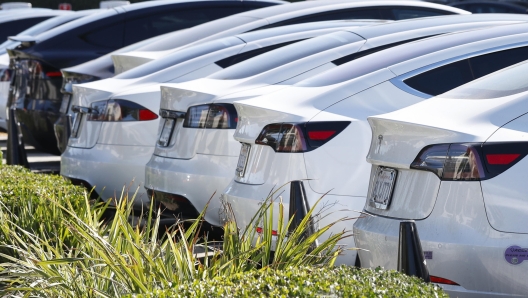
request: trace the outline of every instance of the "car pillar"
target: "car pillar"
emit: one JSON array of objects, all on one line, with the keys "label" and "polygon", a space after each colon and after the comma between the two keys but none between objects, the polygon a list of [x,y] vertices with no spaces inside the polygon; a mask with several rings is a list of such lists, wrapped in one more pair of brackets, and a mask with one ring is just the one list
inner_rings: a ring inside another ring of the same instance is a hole
[{"label": "car pillar", "polygon": [[8,129],[7,152],[6,163],[9,165],[20,165],[29,168],[29,165],[24,144],[23,139],[19,132],[19,126],[15,118],[15,109],[10,108],[8,112],[9,114]]},{"label": "car pillar", "polygon": [[[293,219],[288,229],[289,233],[291,233],[297,228],[298,228],[302,221],[307,215],[310,209],[306,196],[306,194],[303,182],[298,180],[290,181],[290,191],[289,214],[289,219]],[[304,237],[305,239],[314,233],[315,233],[315,229],[313,219],[310,219],[306,228],[304,232]],[[315,246],[318,246],[318,243],[316,239]]]},{"label": "car pillar", "polygon": [[399,236],[398,257],[397,267],[398,271],[411,276],[416,276],[422,279],[426,282],[430,282],[430,277],[421,245],[421,244],[415,222],[412,220],[408,220],[400,222]]}]

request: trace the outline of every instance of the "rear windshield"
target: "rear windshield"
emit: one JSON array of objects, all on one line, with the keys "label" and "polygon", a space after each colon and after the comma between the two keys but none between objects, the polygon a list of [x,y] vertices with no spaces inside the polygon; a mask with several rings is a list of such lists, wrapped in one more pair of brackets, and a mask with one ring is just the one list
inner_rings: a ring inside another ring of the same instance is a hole
[{"label": "rear windshield", "polygon": [[272,69],[299,59],[333,48],[354,42],[364,40],[356,35],[349,32],[341,31],[320,36],[280,48],[274,51],[268,52],[245,61],[211,75],[210,78],[222,80],[229,80],[246,78]]},{"label": "rear windshield", "polygon": [[194,58],[220,50],[226,48],[244,43],[239,38],[233,37],[227,37],[183,49],[158,59],[152,61],[115,76],[115,78],[122,79],[130,79],[142,77],[159,71]]},{"label": "rear windshield", "polygon": [[528,72],[528,61],[526,61],[496,72],[471,82],[438,96],[443,98],[466,99],[487,99],[507,96],[523,92],[528,91],[528,78],[526,75]]}]

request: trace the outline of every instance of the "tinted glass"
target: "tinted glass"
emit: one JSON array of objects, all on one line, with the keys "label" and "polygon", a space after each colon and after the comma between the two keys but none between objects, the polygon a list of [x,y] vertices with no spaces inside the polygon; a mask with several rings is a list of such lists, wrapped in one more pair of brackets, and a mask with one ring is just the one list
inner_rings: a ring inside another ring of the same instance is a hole
[{"label": "tinted glass", "polygon": [[233,79],[239,79],[249,77],[277,67],[322,51],[358,41],[363,39],[352,33],[342,31],[320,36],[287,46],[263,54],[255,57],[216,73],[210,76],[211,78],[228,80]]},{"label": "tinted glass", "polygon": [[132,19],[126,21],[125,40],[125,44],[129,44],[158,35],[187,28],[191,27],[226,16],[248,10],[241,5],[228,7],[206,7],[199,9],[181,9],[177,11],[169,11],[155,14],[145,17]]},{"label": "tinted glass", "polygon": [[393,14],[395,20],[400,20],[416,18],[435,16],[453,14],[452,12],[429,9],[409,8],[400,7],[402,8],[396,8],[392,9]]},{"label": "tinted glass", "polygon": [[246,60],[278,48],[300,41],[298,40],[293,41],[272,45],[256,49],[235,55],[215,62],[217,65],[223,68],[226,68]]},{"label": "tinted glass", "polygon": [[472,12],[473,13],[518,13],[518,11],[509,7],[500,5],[488,4],[472,4],[467,6],[467,10]]},{"label": "tinted glass", "polygon": [[19,20],[1,23],[0,26],[0,41],[4,41],[10,36],[14,36],[23,31],[43,21],[48,19],[53,16],[45,16],[43,17],[38,17]]},{"label": "tinted glass", "polygon": [[314,14],[306,16],[291,19],[275,23],[262,27],[253,30],[253,31],[258,30],[283,26],[288,25],[298,24],[310,22],[315,22],[335,20],[360,19],[386,19],[381,15],[380,10],[375,8],[371,9],[359,9],[346,9],[327,12]]},{"label": "tinted glass", "polygon": [[484,55],[478,56],[470,59],[470,62],[475,79],[487,75],[491,73],[512,65],[523,61],[528,59],[528,47],[521,47],[519,48],[506,50]]},{"label": "tinted glass", "polygon": [[170,54],[164,57],[152,61],[115,76],[115,78],[122,79],[127,79],[136,78],[151,74],[169,67],[212,52],[236,45],[243,44],[241,40],[235,37],[229,37],[186,48]]},{"label": "tinted glass", "polygon": [[469,61],[467,59],[439,67],[408,79],[404,81],[409,86],[421,92],[431,95],[438,95],[452,89],[464,84],[473,80],[473,76],[471,72]]},{"label": "tinted glass", "polygon": [[440,95],[440,97],[447,98],[472,99],[486,99],[507,96],[523,92],[528,91],[528,80],[526,76],[528,72],[528,62],[524,62],[512,67],[496,72]]},{"label": "tinted glass", "polygon": [[112,25],[97,29],[90,32],[81,36],[81,39],[88,43],[92,45],[103,47],[111,49],[119,48],[123,46],[123,32],[124,26],[122,22],[120,22]]},{"label": "tinted glass", "polygon": [[501,51],[474,57],[440,67],[423,73],[403,81],[409,86],[421,92],[431,95],[438,95],[478,78],[512,65],[528,59],[528,47],[517,48]]}]

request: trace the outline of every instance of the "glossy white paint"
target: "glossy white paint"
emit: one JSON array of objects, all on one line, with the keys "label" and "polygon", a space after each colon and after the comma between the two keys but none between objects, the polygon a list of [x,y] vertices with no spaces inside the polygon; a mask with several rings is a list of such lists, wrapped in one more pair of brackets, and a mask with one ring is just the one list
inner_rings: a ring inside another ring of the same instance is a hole
[{"label": "glossy white paint", "polygon": [[[358,77],[329,85],[311,85],[310,81],[327,76],[330,71],[271,94],[235,102],[241,120],[234,136],[239,142],[252,143],[266,124],[286,122],[351,121],[350,125],[336,137],[318,149],[303,154],[304,161],[287,167],[306,167],[309,180],[305,184],[318,193],[325,193],[366,197],[368,188],[370,166],[365,161],[373,130],[374,136],[383,135],[381,146],[372,143],[369,161],[377,163],[371,155],[391,156],[389,165],[398,165],[403,169],[407,168],[423,147],[413,143],[412,152],[407,146],[395,147],[390,135],[397,134],[402,135],[412,141],[421,142],[451,135],[455,138],[462,138],[465,131],[455,133],[451,131],[468,121],[455,119],[446,125],[452,129],[441,129],[422,126],[407,127],[400,123],[416,114],[420,114],[420,108],[412,109],[413,105],[426,99],[395,86],[391,81],[399,78],[392,69],[406,69],[402,76],[411,71],[421,71],[437,62],[461,59],[460,55],[478,55],[481,51],[501,45],[516,44],[527,38],[524,34],[517,34],[524,30],[524,25],[512,29],[513,37],[500,34],[490,42],[481,35],[479,41],[475,34],[461,32],[459,36],[471,35],[473,42],[466,45],[459,40],[456,53],[451,50],[455,43],[450,36],[436,38],[447,41],[444,48],[434,48],[435,38],[417,41],[365,57],[365,65],[361,66],[362,59],[355,60]],[[433,211],[434,201],[422,201],[423,198],[435,198],[439,185],[436,176],[415,174],[401,170],[401,186],[395,188],[395,196],[402,198],[402,203],[389,212],[375,211],[378,215],[418,219],[426,218]],[[244,191],[252,186],[241,183],[244,178],[251,184],[251,173],[246,177],[240,178],[235,176],[234,180],[224,192],[223,197],[227,202],[246,207],[256,202],[253,197],[262,195]],[[449,111],[450,115],[462,114],[470,109],[476,113],[494,110],[508,101],[477,107],[474,100],[450,102],[443,99],[429,100],[437,104],[435,111]],[[366,117],[403,108],[410,105],[408,112],[396,121],[369,128]],[[488,121],[481,118],[479,135],[471,140],[484,139],[504,123],[511,115],[506,112]],[[266,163],[273,163],[274,159],[287,155],[301,155],[297,153],[278,153],[268,150],[265,155]],[[393,60],[392,53],[406,58],[375,71],[374,64]],[[424,121],[434,119],[445,122],[444,114],[422,116]],[[266,172],[266,177],[255,179],[254,184],[267,184],[266,179],[276,179]],[[250,153],[249,161],[250,167],[255,154],[262,155],[260,149]],[[338,232],[347,226],[338,223],[331,229]],[[291,180],[302,180],[303,175],[279,182],[283,184]],[[231,193],[247,193],[246,200]],[[416,189],[409,190],[404,186],[420,184]],[[509,106],[515,106],[515,100],[509,99]],[[286,166],[275,164],[279,169],[286,170]],[[415,48],[416,57],[412,56],[411,48]],[[248,223],[238,221],[239,225],[243,226]],[[360,67],[371,68],[368,72]],[[421,104],[432,104],[427,101]]]},{"label": "glossy white paint", "polygon": [[[433,258],[426,260],[430,275],[450,279],[461,286],[442,286],[452,297],[524,297],[528,291],[528,286],[523,275],[528,265],[522,257],[510,262],[506,255],[513,246],[528,248],[528,231],[524,224],[528,211],[526,204],[526,184],[523,178],[528,162],[525,157],[495,177],[486,177],[481,181],[443,181],[431,172],[409,169],[409,165],[422,147],[434,144],[464,143],[473,142],[483,143],[484,151],[487,144],[504,143],[525,153],[526,141],[526,123],[528,116],[528,94],[524,78],[509,78],[502,76],[512,70],[526,68],[526,61],[501,71],[496,72],[445,94],[401,110],[369,118],[374,132],[379,132],[388,137],[388,141],[379,145],[377,139],[373,137],[369,158],[375,169],[377,165],[394,167],[401,173],[412,173],[439,185],[438,194],[434,196],[434,189],[430,189],[431,195],[424,195],[424,181],[413,181],[397,178],[395,185],[404,184],[408,192],[403,196],[395,192],[388,210],[378,210],[365,204],[365,211],[372,216],[359,219],[354,225],[355,242],[359,250],[362,267],[382,266],[388,269],[397,269],[398,229],[400,220],[413,218],[411,214],[402,215],[399,210],[410,207],[407,202],[414,201],[433,206],[432,211],[426,218],[415,220],[423,250],[431,252]],[[487,92],[485,96],[476,97],[482,87],[486,90],[507,90],[508,86],[521,82],[521,88],[515,86],[516,94],[496,93]],[[454,98],[453,94],[461,94],[461,89],[468,99]]]},{"label": "glossy white paint", "polygon": [[[158,83],[172,80],[181,81],[209,74],[222,69],[213,62],[230,56],[257,48],[287,41],[306,38],[337,30],[346,25],[358,24],[362,22],[322,22],[318,24],[297,25],[256,34],[243,34],[239,37],[252,41],[247,43],[237,44],[226,40],[225,44],[226,48],[179,63],[164,70],[142,77],[124,79],[119,77],[74,86],[73,104],[88,107],[95,101],[114,99],[123,99],[137,103],[156,113],[160,110],[160,87]],[[90,148],[96,144],[115,145],[126,157],[133,145],[144,146],[154,146],[157,139],[156,132],[159,128],[160,123],[159,119],[145,122],[100,122],[88,121],[84,119],[81,124],[80,132],[77,138],[70,138],[70,146],[78,148]],[[172,151],[156,149],[156,155],[189,159],[195,157],[199,144],[201,149],[198,154],[209,154],[216,148],[211,145],[221,140],[227,141],[226,132],[208,133],[202,139],[203,130],[181,129],[181,119],[176,125],[176,132],[169,146]],[[94,175],[100,175],[100,172],[77,172],[78,168],[69,169],[71,159],[63,159],[62,164],[64,172],[77,177],[83,177],[87,180],[92,180]],[[228,142],[217,154],[234,157],[238,155],[240,145],[236,142]],[[143,170],[150,157],[145,159],[139,156],[127,167],[137,166],[141,167],[133,172]],[[108,180],[106,187],[110,189],[120,189],[123,185],[112,183],[117,180]],[[184,53],[179,56],[177,52],[171,59],[178,61],[190,55]],[[167,89],[162,93],[162,97],[173,96],[173,89]],[[121,173],[120,179],[131,179],[130,172],[125,171]],[[144,180],[140,178],[134,178],[141,186]],[[233,173],[229,171],[225,177],[229,177]],[[314,30],[303,30],[304,26]],[[181,142],[182,139],[195,141]],[[263,39],[251,37],[257,35]],[[207,193],[207,199],[212,195]],[[276,35],[282,31],[283,35]],[[228,134],[232,136],[232,129]],[[175,147],[176,142],[181,145]]]},{"label": "glossy white paint", "polygon": [[[229,183],[230,178],[225,176],[224,172],[233,172],[233,168],[235,167],[239,156],[218,156],[212,155],[196,154],[193,159],[186,160],[182,159],[164,158],[156,155],[152,155],[146,167],[142,167],[145,178],[147,188],[162,192],[181,195],[193,202],[193,205],[200,213],[204,208],[209,201],[208,211],[205,216],[205,220],[214,225],[221,225],[221,204],[219,197],[223,187]],[[204,173],[203,168],[211,168]],[[211,167],[212,163],[216,166]]]},{"label": "glossy white paint", "polygon": [[[492,228],[488,222],[479,182],[445,182],[441,183],[433,212],[427,219],[415,221],[423,250],[432,252],[433,259],[426,260],[430,274],[451,280],[461,285],[444,288],[452,297],[481,297],[524,296],[528,290],[524,277],[524,273],[528,264],[524,262],[518,265],[509,264],[505,259],[505,251],[509,246],[516,245],[527,248],[528,236],[524,234],[503,233]],[[385,217],[367,216],[357,220],[354,226],[355,243],[358,248],[366,249],[358,251],[362,267],[374,267],[381,266],[387,269],[396,269],[397,261],[399,220]]]},{"label": "glossy white paint", "polygon": [[[212,40],[247,32],[267,25],[289,20],[313,14],[355,7],[397,6],[421,7],[437,9],[451,12],[458,15],[466,15],[471,14],[466,11],[443,5],[418,1],[357,1],[340,0],[336,1],[318,1],[283,5],[279,8],[272,10],[268,8],[258,10],[245,12],[229,17],[234,20],[238,18],[244,18],[245,22],[235,22],[235,26],[224,27],[221,20],[211,22],[191,28],[185,32],[177,33],[166,38],[168,39],[177,40],[181,38],[182,42],[170,42],[169,49],[176,49],[191,46]],[[132,67],[145,60],[147,55],[145,50],[140,48],[133,52],[125,53],[121,53],[112,57],[122,65],[128,64],[124,60],[135,60],[135,55],[139,58],[135,61],[128,65]],[[163,56],[167,47],[158,42],[159,46],[145,46],[148,50],[154,52],[148,56],[154,57]],[[215,23],[221,24],[215,27]],[[128,69],[122,68],[123,72]]]},{"label": "glossy white paint", "polygon": [[[91,149],[69,147],[61,156],[61,175],[66,177],[80,179],[85,181],[94,186],[98,194],[104,199],[116,197],[120,197],[123,191],[131,199],[137,191],[134,201],[138,204],[143,204],[148,206],[149,201],[144,188],[144,161],[149,159],[152,154],[153,150],[152,146],[129,146],[97,144]],[[87,173],[94,173],[88,176]]]}]

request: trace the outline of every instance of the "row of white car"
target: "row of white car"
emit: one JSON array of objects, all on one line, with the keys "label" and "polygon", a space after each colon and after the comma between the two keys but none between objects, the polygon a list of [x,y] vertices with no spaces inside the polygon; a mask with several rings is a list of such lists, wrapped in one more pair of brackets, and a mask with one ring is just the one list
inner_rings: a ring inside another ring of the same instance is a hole
[{"label": "row of white car", "polygon": [[[310,206],[323,196],[320,206],[334,215],[320,219],[320,226],[340,218],[360,218],[354,224],[354,237],[344,239],[341,245],[361,248],[359,254],[352,250],[339,257],[339,262],[367,267],[383,266],[388,269],[396,269],[398,223],[404,219],[416,219],[432,278],[453,295],[462,297],[524,295],[528,289],[523,277],[528,240],[523,219],[528,213],[521,181],[526,134],[522,115],[528,112],[524,93],[528,88],[528,78],[524,73],[528,56],[528,16],[491,14],[442,16],[391,22],[366,20],[307,23],[260,30],[212,40],[181,49],[107,79],[73,86],[72,110],[75,114],[69,143],[61,158],[61,175],[92,188],[103,198],[135,194],[138,204],[148,204],[153,197],[174,214],[187,218],[195,217],[210,200],[206,220],[213,225],[222,226],[225,204],[229,205],[241,227],[246,226],[270,193],[288,205],[293,193],[288,182],[301,181],[301,192]],[[352,229],[353,219],[333,226],[326,236],[336,231]]]}]

